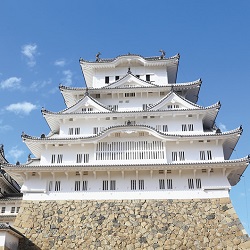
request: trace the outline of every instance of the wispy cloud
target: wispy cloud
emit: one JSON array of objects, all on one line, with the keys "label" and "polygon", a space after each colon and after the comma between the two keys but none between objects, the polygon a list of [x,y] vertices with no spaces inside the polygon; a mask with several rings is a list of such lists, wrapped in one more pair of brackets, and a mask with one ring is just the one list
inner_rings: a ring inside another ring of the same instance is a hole
[{"label": "wispy cloud", "polygon": [[228,131],[227,130],[226,125],[225,125],[221,123],[219,123],[219,127],[222,132]]},{"label": "wispy cloud", "polygon": [[17,146],[16,146],[14,147],[13,147],[9,150],[7,154],[7,158],[11,157],[12,158],[16,161],[17,160],[25,153],[24,151],[17,148]]},{"label": "wispy cloud", "polygon": [[39,81],[35,81],[31,84],[30,89],[30,90],[34,91],[38,91],[43,88],[47,86],[48,85],[50,85],[52,81],[51,80],[50,78],[49,80]]},{"label": "wispy cloud", "polygon": [[64,78],[63,76],[62,80],[63,84],[68,85],[68,86],[72,85],[72,78],[73,74],[70,70],[67,70],[63,71]]},{"label": "wispy cloud", "polygon": [[3,132],[7,131],[12,129],[13,128],[9,125],[3,124],[3,120],[0,120],[0,133]]},{"label": "wispy cloud", "polygon": [[35,44],[25,44],[27,45],[23,45],[22,48],[21,52],[27,59],[28,66],[33,67],[36,65],[36,61],[35,57],[37,54],[37,45]]},{"label": "wispy cloud", "polygon": [[58,59],[60,60],[56,60],[54,63],[55,66],[60,66],[61,67],[65,66],[66,62],[64,59]]},{"label": "wispy cloud", "polygon": [[3,89],[19,89],[21,86],[21,78],[13,77],[11,77],[7,79],[0,82],[0,88]]},{"label": "wispy cloud", "polygon": [[31,103],[27,102],[24,102],[20,103],[15,103],[10,105],[5,108],[7,111],[14,112],[16,114],[23,114],[27,115],[33,110],[37,109],[37,106]]}]

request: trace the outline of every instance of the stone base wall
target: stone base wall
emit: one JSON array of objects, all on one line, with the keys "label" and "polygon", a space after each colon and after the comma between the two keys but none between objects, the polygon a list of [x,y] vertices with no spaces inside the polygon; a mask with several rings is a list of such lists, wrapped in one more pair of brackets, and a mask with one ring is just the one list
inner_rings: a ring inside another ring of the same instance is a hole
[{"label": "stone base wall", "polygon": [[141,249],[184,249],[212,249],[250,249],[249,239],[242,226],[232,206],[230,199],[225,198],[221,199],[189,200],[144,200],[100,201],[23,201],[22,206],[14,224],[15,228],[26,236],[20,243],[20,249],[94,249],[100,250],[105,249],[128,249],[126,250]]}]

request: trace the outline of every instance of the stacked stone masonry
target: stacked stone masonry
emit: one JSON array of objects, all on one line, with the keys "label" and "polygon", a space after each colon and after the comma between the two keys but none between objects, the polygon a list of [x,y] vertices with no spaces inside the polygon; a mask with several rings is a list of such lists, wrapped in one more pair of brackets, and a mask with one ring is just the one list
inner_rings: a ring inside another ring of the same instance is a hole
[{"label": "stacked stone masonry", "polygon": [[99,250],[114,249],[125,249],[129,250],[140,249],[157,250],[164,249],[204,249],[208,250],[225,249],[229,250],[244,249],[250,249],[249,239],[242,226],[232,206],[230,199],[225,198],[221,199],[187,200],[133,200],[99,201],[24,201],[15,222],[15,228],[26,236],[20,243],[19,249],[95,249]]}]

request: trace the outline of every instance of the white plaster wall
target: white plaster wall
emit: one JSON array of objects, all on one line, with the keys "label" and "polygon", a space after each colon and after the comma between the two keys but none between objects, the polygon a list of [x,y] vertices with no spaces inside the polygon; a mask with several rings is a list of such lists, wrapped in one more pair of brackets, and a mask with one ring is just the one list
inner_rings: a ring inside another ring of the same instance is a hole
[{"label": "white plaster wall", "polygon": [[[161,174],[156,170],[152,172],[144,170],[140,171],[136,175],[136,171],[124,171],[123,175],[121,171],[111,171],[108,176],[108,172],[96,172],[95,176],[91,171],[86,175],[78,176],[75,172],[63,173],[55,173],[54,177],[49,173],[42,173],[41,180],[38,175],[29,177],[22,189],[24,193],[24,199],[78,199],[83,199],[84,197],[87,199],[110,199],[114,196],[114,199],[145,198],[153,199],[158,198],[169,197],[177,199],[181,197],[181,193],[184,197],[181,198],[208,198],[228,195],[227,193],[230,186],[226,176],[223,175],[223,172],[220,168],[211,173],[204,173],[200,170],[196,170],[195,174],[193,170],[184,170],[180,173],[177,171],[173,171],[169,174],[165,173]],[[188,190],[188,178],[201,178],[202,189]],[[159,179],[172,179],[173,183],[173,190],[159,190]],[[103,191],[102,188],[103,180],[116,180],[116,191]],[[75,181],[78,181],[88,180],[88,191],[75,191]],[[53,181],[53,185],[57,181],[61,181],[61,191],[54,191],[54,185],[52,191],[48,191],[48,185],[49,181]],[[131,192],[131,180],[137,180],[137,190]],[[138,180],[144,180],[144,190],[138,190]],[[203,190],[203,188],[207,189],[221,189],[225,188],[227,190]]]},{"label": "white plaster wall", "polygon": [[6,240],[5,244],[7,248],[8,246],[8,249],[15,250],[19,249],[18,248],[19,239],[15,236],[7,232],[6,235]]}]

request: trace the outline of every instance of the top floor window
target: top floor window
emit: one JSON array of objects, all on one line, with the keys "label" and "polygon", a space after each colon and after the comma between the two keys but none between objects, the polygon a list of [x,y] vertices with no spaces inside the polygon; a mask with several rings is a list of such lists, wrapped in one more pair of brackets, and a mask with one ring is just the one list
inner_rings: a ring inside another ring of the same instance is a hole
[{"label": "top floor window", "polygon": [[105,76],[105,83],[108,84],[109,82],[109,76]]},{"label": "top floor window", "polygon": [[119,76],[115,76],[115,79],[116,81],[119,80]]},{"label": "top floor window", "polygon": [[146,75],[146,81],[150,81],[150,75]]}]

